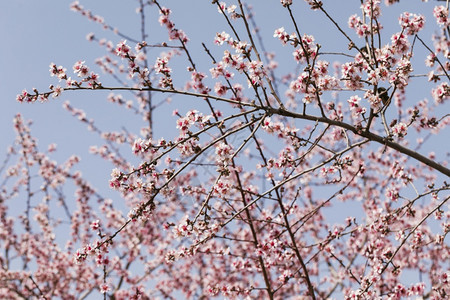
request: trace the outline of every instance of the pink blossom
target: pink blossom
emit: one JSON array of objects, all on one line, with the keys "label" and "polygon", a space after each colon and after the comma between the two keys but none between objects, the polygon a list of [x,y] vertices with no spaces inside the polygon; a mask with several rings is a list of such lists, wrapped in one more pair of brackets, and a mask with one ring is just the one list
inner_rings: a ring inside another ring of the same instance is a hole
[{"label": "pink blossom", "polygon": [[100,286],[100,291],[102,294],[106,294],[107,292],[111,291],[111,287],[107,284],[106,283],[102,283]]},{"label": "pink blossom", "polygon": [[442,103],[450,97],[450,87],[448,83],[447,82],[443,82],[436,87],[437,88],[432,89],[431,93],[436,103]]},{"label": "pink blossom", "polygon": [[405,123],[400,122],[392,127],[392,131],[393,135],[398,137],[400,138],[404,138],[402,137],[406,136],[408,127],[407,126]]},{"label": "pink blossom", "polygon": [[380,0],[365,0],[361,7],[366,15],[370,17],[376,18],[376,17],[380,16],[381,12],[380,7]]},{"label": "pink blossom", "polygon": [[284,45],[288,42],[290,37],[289,34],[286,33],[284,27],[282,27],[277,29],[276,29],[273,36],[279,39],[282,43]]},{"label": "pink blossom", "polygon": [[85,77],[89,73],[89,69],[85,64],[84,66],[84,61],[79,61],[74,64],[73,69],[74,73],[77,74],[78,77]]},{"label": "pink blossom", "polygon": [[448,8],[447,8],[442,5],[438,6],[435,6],[434,11],[433,9],[433,14],[436,19],[437,24],[438,24],[441,26],[449,26],[450,22],[448,17],[449,13],[449,12]]},{"label": "pink blossom", "polygon": [[158,57],[154,66],[156,74],[157,73],[159,73],[163,74],[167,76],[171,73],[172,69],[168,67],[169,58],[166,56],[162,57]]},{"label": "pink blossom", "polygon": [[280,0],[282,6],[286,7],[287,6],[292,5],[292,0]]},{"label": "pink blossom", "polygon": [[61,81],[62,79],[66,79],[67,77],[66,73],[66,69],[61,66],[57,67],[54,63],[51,63],[50,66],[50,72],[51,76],[56,76]]},{"label": "pink blossom", "polygon": [[122,40],[124,41],[119,42],[116,47],[115,50],[116,54],[121,57],[124,58],[125,58],[129,55],[130,51],[130,47],[126,44],[126,40]]},{"label": "pink blossom", "polygon": [[406,37],[402,32],[392,35],[391,40],[392,46],[392,50],[396,53],[400,54],[404,53],[409,50],[410,45]]},{"label": "pink blossom", "polygon": [[225,95],[227,91],[227,87],[221,83],[220,82],[216,82],[214,89],[215,92],[218,96],[222,96],[221,97]]},{"label": "pink blossom", "polygon": [[216,36],[214,40],[214,43],[218,45],[222,45],[223,43],[228,41],[230,37],[230,35],[223,31],[222,33],[216,33]]},{"label": "pink blossom", "polygon": [[425,22],[425,18],[421,15],[411,14],[407,12],[404,12],[399,18],[399,23],[407,35],[413,35],[418,33],[424,26]]},{"label": "pink blossom", "polygon": [[95,231],[99,229],[100,227],[100,220],[96,220],[92,222],[91,225],[91,229]]}]

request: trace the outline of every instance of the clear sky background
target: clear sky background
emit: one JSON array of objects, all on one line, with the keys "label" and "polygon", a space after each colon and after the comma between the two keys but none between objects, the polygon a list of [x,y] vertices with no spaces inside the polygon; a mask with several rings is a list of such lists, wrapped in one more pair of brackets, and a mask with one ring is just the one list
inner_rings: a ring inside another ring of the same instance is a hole
[{"label": "clear sky background", "polygon": [[[73,153],[81,156],[83,162],[75,169],[81,169],[85,178],[107,194],[112,193],[107,188],[112,166],[89,154],[89,146],[101,144],[97,136],[89,131],[78,121],[62,108],[62,103],[68,99],[73,106],[84,109],[89,118],[93,118],[99,127],[106,130],[119,130],[124,126],[136,130],[144,124],[132,114],[124,114],[122,109],[105,101],[109,92],[97,91],[63,92],[62,96],[47,103],[19,104],[14,97],[24,89],[31,91],[34,86],[40,91],[47,91],[49,85],[59,83],[49,75],[49,63],[63,65],[72,76],[72,65],[80,59],[101,75],[100,80],[104,85],[116,85],[113,79],[102,73],[95,65],[94,60],[106,52],[96,44],[88,42],[85,35],[93,31],[97,37],[110,39],[115,44],[122,39],[68,9],[72,1],[60,0],[1,0],[0,5],[0,36],[2,43],[0,54],[0,161],[3,161],[7,146],[13,142],[15,136],[12,124],[13,116],[19,111],[26,119],[33,119],[32,133],[38,140],[40,149],[44,150],[50,142],[58,144],[58,151],[52,157],[61,163]],[[177,27],[183,29],[191,40],[188,45],[200,70],[209,74],[210,60],[201,48],[202,41],[220,58],[224,49],[213,46],[215,32],[230,31],[225,22],[210,1],[190,0],[168,1],[160,0],[161,4],[173,9],[173,20]],[[261,1],[254,0],[256,20],[261,28],[267,49],[276,52],[281,71],[295,69],[291,48],[283,48],[273,36],[274,30],[284,25],[289,33],[293,31],[292,26],[287,21],[288,16],[277,0]],[[118,28],[122,32],[140,41],[140,20],[135,11],[139,1],[109,0],[91,1],[80,1],[83,6],[104,17],[107,23]],[[293,8],[302,33],[313,34],[324,51],[346,51],[347,44],[339,33],[320,12],[310,13],[303,1],[297,1]],[[384,44],[393,33],[400,31],[397,16],[406,9],[411,12],[425,14],[428,23],[421,35],[431,46],[430,37],[436,26],[430,10],[431,6],[419,0],[403,0],[401,5],[395,5],[387,9],[383,6]],[[169,106],[158,111],[155,117],[156,138],[175,131],[175,119],[171,115],[173,108],[180,107],[181,114],[198,103],[178,96]],[[359,13],[359,0],[325,1],[325,5],[344,29],[354,38],[354,34],[346,25],[350,14]],[[166,30],[158,25],[156,6],[148,10],[153,19],[148,21],[149,43],[155,43],[167,39]],[[433,137],[430,144],[420,151],[425,154],[434,150],[444,153],[441,148],[450,147],[450,136],[448,128],[438,137]],[[416,79],[408,89],[408,95],[419,100],[426,98],[432,101],[429,88],[423,89],[426,79]],[[423,66],[426,53],[421,45],[417,45],[419,65]],[[185,70],[185,61],[182,57],[177,68]],[[155,95],[156,103],[165,96]],[[158,55],[159,50],[152,50],[152,55]],[[131,99],[130,95],[123,93],[125,98]],[[327,57],[330,62],[335,57]]]}]

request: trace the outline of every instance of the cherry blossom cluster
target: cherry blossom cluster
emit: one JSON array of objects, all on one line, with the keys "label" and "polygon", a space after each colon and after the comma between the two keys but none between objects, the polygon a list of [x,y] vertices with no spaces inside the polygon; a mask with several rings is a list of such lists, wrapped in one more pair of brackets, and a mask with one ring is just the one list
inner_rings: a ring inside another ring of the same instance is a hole
[{"label": "cherry blossom cluster", "polygon": [[287,7],[286,6],[292,5],[292,0],[280,0],[280,2],[283,6]]},{"label": "cherry blossom cluster", "polygon": [[122,40],[124,41],[119,42],[116,47],[115,50],[116,55],[120,56],[118,57],[126,58],[130,57],[130,47],[126,44],[126,40]]},{"label": "cherry blossom cluster", "polygon": [[172,88],[173,86],[171,75],[172,70],[168,65],[169,61],[171,57],[170,55],[164,55],[166,56],[158,57],[154,65],[154,69],[157,74],[161,74],[164,76],[162,77],[161,77],[159,82],[159,86],[165,88]]},{"label": "cherry blossom cluster", "polygon": [[432,91],[431,92],[434,99],[437,103],[442,103],[450,98],[450,86],[447,82],[443,82],[436,87],[437,88],[432,89]]},{"label": "cherry blossom cluster", "polygon": [[294,41],[296,37],[296,35],[294,34],[290,34],[292,35],[287,34],[284,27],[279,27],[281,28],[276,29],[273,36],[279,39],[283,45],[287,45],[286,44],[289,40]]},{"label": "cherry blossom cluster", "polygon": [[271,134],[273,134],[280,138],[291,137],[295,137],[296,133],[299,129],[286,125],[284,123],[280,121],[273,121],[270,117],[266,117],[263,122],[262,127],[265,131]]},{"label": "cherry blossom cluster", "polygon": [[223,142],[219,142],[221,143],[216,144],[215,155],[216,153],[216,164],[221,168],[225,168],[230,164],[231,160],[234,155],[233,147],[230,145]]},{"label": "cherry blossom cluster", "polygon": [[400,88],[405,87],[409,82],[409,76],[412,71],[413,71],[411,63],[409,58],[404,57],[396,64],[396,68],[392,75],[391,74],[389,79],[390,83]]},{"label": "cherry blossom cluster", "polygon": [[312,71],[306,72],[301,73],[298,78],[290,83],[290,89],[296,93],[304,94],[302,101],[305,103],[310,103],[314,101],[314,100],[318,100],[318,96],[324,91],[331,90],[339,85],[338,79],[333,76],[328,75],[328,62],[324,61],[317,61],[315,67]]},{"label": "cherry blossom cluster", "polygon": [[380,16],[381,12],[380,3],[382,1],[378,0],[365,0],[361,7],[366,16],[370,17],[371,18],[376,18]]},{"label": "cherry blossom cluster", "polygon": [[360,97],[355,95],[355,96],[350,97],[347,101],[349,103],[350,109],[351,110],[354,117],[358,117],[366,113],[366,108],[360,105],[361,98]]},{"label": "cherry blossom cluster", "polygon": [[83,82],[87,82],[89,87],[93,87],[94,88],[98,86],[102,86],[100,82],[98,82],[99,75],[93,72],[92,71],[89,75],[89,68],[86,66],[84,61],[79,61],[74,64],[73,69],[74,72],[77,76],[82,78],[81,82],[72,81],[70,77],[66,79],[66,82],[67,86],[74,86],[74,85],[78,86],[82,84]]},{"label": "cherry blossom cluster", "polygon": [[280,28],[275,30],[274,37],[278,37],[284,46],[289,40],[293,46],[298,47],[293,53],[294,59],[299,63],[314,61],[314,68],[305,69],[305,71],[298,76],[298,78],[290,83],[290,90],[294,93],[300,93],[305,94],[302,100],[305,103],[310,103],[318,99],[318,95],[322,95],[323,91],[331,90],[339,86],[339,82],[336,77],[328,75],[328,62],[320,60],[316,62],[316,57],[318,53],[318,45],[315,44],[313,36],[304,34],[300,42],[295,33],[288,35],[285,31],[283,27]]},{"label": "cherry blossom cluster", "polygon": [[423,15],[412,14],[408,12],[406,12],[399,16],[399,23],[401,26],[404,32],[408,35],[412,35],[416,34],[422,29],[423,29],[425,23],[425,19]]},{"label": "cherry blossom cluster", "polygon": [[305,62],[310,59],[314,59],[316,57],[318,50],[317,44],[314,42],[315,40],[313,36],[304,34],[300,42],[294,33],[294,38],[292,34],[289,39],[293,39],[294,43],[294,45],[301,45],[297,47],[297,48],[293,53],[293,54],[295,61],[300,62]]},{"label": "cherry blossom cluster", "polygon": [[172,233],[175,238],[179,239],[183,237],[191,237],[197,240],[203,238],[210,238],[213,234],[217,233],[219,229],[219,225],[216,223],[212,224],[208,224],[204,222],[198,222],[194,223],[189,220],[188,216],[184,216],[180,221],[180,223],[172,229]]},{"label": "cherry blossom cluster", "polygon": [[218,12],[221,13],[225,13],[225,12],[229,15],[231,19],[236,19],[240,16],[239,15],[236,11],[237,6],[236,5],[232,5],[226,6],[228,5],[224,2],[220,2],[218,5]]},{"label": "cherry blossom cluster", "polygon": [[216,82],[214,88],[214,92],[219,96],[224,96],[227,92],[228,91],[228,87],[220,82]]},{"label": "cherry blossom cluster", "polygon": [[155,67],[154,65],[155,71],[156,73],[160,73],[165,75],[166,76],[170,76],[170,72],[172,72],[172,69],[168,67],[169,59],[168,57],[161,57],[163,58],[158,57],[156,60]]},{"label": "cherry blossom cluster", "polygon": [[206,74],[202,72],[192,71],[191,74],[191,80],[187,85],[188,88],[191,88],[198,93],[207,95],[212,90],[206,85],[205,85],[204,81],[207,76]]},{"label": "cherry blossom cluster", "polygon": [[352,62],[347,62],[342,65],[342,75],[341,75],[344,80],[344,85],[348,88],[352,90],[356,90],[357,89],[362,88],[363,85],[361,81],[362,77],[361,75],[362,67]]},{"label": "cherry blossom cluster", "polygon": [[263,84],[263,79],[267,76],[267,72],[263,65],[263,63],[259,61],[251,61],[247,64],[247,68],[249,76],[249,87],[254,86],[262,86]]},{"label": "cherry blossom cluster", "polygon": [[[92,88],[96,88],[102,85],[98,80],[100,76],[92,71],[89,75],[89,68],[81,61],[79,61],[74,64],[73,68],[74,72],[78,77],[82,77],[81,81],[74,80],[66,74],[66,68],[61,66],[57,66],[53,63],[50,64],[50,75],[57,77],[59,81],[64,80],[67,88],[76,87],[81,87],[83,83],[87,83],[88,87]],[[32,102],[39,101],[43,102],[47,101],[49,96],[52,95],[53,98],[59,97],[64,90],[64,88],[58,85],[54,87],[53,83],[49,88],[52,92],[39,93],[37,89],[33,89],[34,94],[30,93],[26,90],[23,90],[22,93],[17,95],[16,100],[19,102]]]},{"label": "cherry blossom cluster", "polygon": [[[229,56],[224,57],[223,62],[221,62],[217,63],[215,67],[210,69],[210,72],[212,76],[212,78],[219,78],[217,77],[222,76],[226,79],[232,79],[235,75],[227,69],[227,66],[230,65],[235,68],[239,71],[241,72],[245,71],[247,66],[239,55],[234,55],[229,58]],[[225,53],[228,54],[230,53]]]},{"label": "cherry blossom cluster", "polygon": [[93,244],[88,244],[84,246],[84,247],[77,250],[74,256],[74,259],[75,263],[80,264],[90,257],[95,257],[98,265],[107,264],[109,263],[109,261],[104,254],[108,253],[108,250],[105,243],[100,242],[102,241],[98,241]]},{"label": "cherry blossom cluster", "polygon": [[207,115],[206,116],[196,110],[189,110],[184,117],[181,117],[177,120],[176,125],[176,129],[177,127],[180,131],[180,136],[182,137],[186,137],[189,133],[192,126],[197,126],[202,129],[205,125],[209,124],[209,120],[211,119],[211,116]]},{"label": "cherry blossom cluster", "polygon": [[35,94],[35,95],[28,93],[28,92],[25,88],[21,93],[16,96],[16,100],[19,102],[23,103],[24,102],[34,102],[38,100],[38,99],[42,102],[46,101],[48,98],[48,96]]},{"label": "cherry blossom cluster", "polygon": [[234,189],[232,181],[228,179],[219,179],[213,187],[213,191],[214,195],[220,198],[226,198],[226,197],[231,195],[232,191],[232,189]]},{"label": "cherry blossom cluster", "polygon": [[166,149],[169,145],[164,138],[162,138],[157,141],[153,141],[151,138],[147,139],[146,139],[139,138],[134,140],[132,147],[132,151],[135,155],[143,157],[150,159],[156,155],[160,149]]},{"label": "cherry blossom cluster", "polygon": [[175,24],[170,20],[170,16],[171,10],[167,8],[163,7],[162,7],[159,12],[160,16],[158,20],[161,26],[165,26],[167,29],[169,33],[169,40],[179,40],[183,43],[187,43],[189,40],[185,33],[182,30],[175,28]]},{"label": "cherry blossom cluster", "polygon": [[450,23],[450,21],[448,17],[449,16],[449,12],[448,8],[443,7],[445,6],[439,5],[441,6],[435,6],[434,11],[433,9],[433,14],[436,19],[437,24],[438,24],[441,26],[448,26]]},{"label": "cherry blossom cluster", "polygon": [[[382,28],[381,29],[381,25],[371,24],[364,23],[362,19],[358,15],[354,14],[355,15],[350,16],[348,22],[348,24],[349,28],[354,29],[356,33],[359,37],[369,36],[373,30],[375,32],[380,32]],[[367,7],[367,3],[365,6]]]},{"label": "cherry blossom cluster", "polygon": [[406,136],[408,127],[407,126],[406,124],[401,122],[397,124],[392,127],[392,131],[393,135],[398,137],[400,138],[404,138],[402,137]]},{"label": "cherry blossom cluster", "polygon": [[283,149],[279,152],[278,159],[271,158],[267,160],[265,167],[267,171],[265,175],[267,180],[272,180],[276,178],[276,175],[273,173],[277,170],[279,171],[278,178],[284,178],[288,177],[289,173],[292,169],[296,167],[296,164],[294,156],[294,150],[288,146]]},{"label": "cherry blossom cluster", "polygon": [[126,180],[126,176],[118,169],[116,168],[112,170],[111,175],[111,179],[109,183],[110,187],[116,189],[118,189],[121,185],[122,180]]},{"label": "cherry blossom cluster", "polygon": [[[154,201],[149,204],[146,202],[142,202],[130,210],[128,214],[128,219],[133,221],[134,222],[135,222],[139,219],[141,222],[145,222],[152,218],[156,205],[155,207]],[[139,184],[138,180],[137,188],[141,188],[143,184]]]},{"label": "cherry blossom cluster", "polygon": [[217,45],[222,45],[230,40],[230,35],[224,31],[220,33],[216,33],[216,38],[215,36],[214,43]]}]

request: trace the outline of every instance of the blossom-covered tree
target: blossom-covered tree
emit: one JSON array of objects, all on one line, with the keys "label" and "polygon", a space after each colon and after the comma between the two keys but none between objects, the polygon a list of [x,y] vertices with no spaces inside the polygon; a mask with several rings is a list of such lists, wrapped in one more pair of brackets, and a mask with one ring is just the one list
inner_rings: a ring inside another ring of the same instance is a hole
[{"label": "blossom-covered tree", "polygon": [[[111,178],[104,178],[104,186],[94,186],[75,168],[80,159],[76,154],[61,163],[51,159],[57,147],[51,143],[44,152],[31,132],[30,122],[18,113],[13,122],[17,135],[1,169],[4,176],[0,191],[1,299],[215,299],[397,299],[411,297],[446,300],[450,295],[450,250],[448,237],[450,231],[448,150],[450,46],[449,1],[428,1],[428,12],[414,11],[413,1],[365,0],[344,3],[361,9],[359,14],[349,15],[347,24],[340,23],[326,1],[272,1],[271,6],[283,12],[280,27],[261,30],[257,25],[265,23],[252,10],[262,2],[237,0],[204,2],[206,12],[216,14],[228,27],[218,28],[216,36],[204,36],[204,40],[191,40],[172,16],[178,4],[164,0],[138,1],[137,17],[141,20],[141,32],[128,36],[75,1],[70,8],[118,35],[116,40],[104,40],[91,33],[86,38],[104,48],[106,53],[92,64],[79,60],[70,68],[50,63],[50,75],[56,78],[47,90],[22,91],[17,97],[18,102],[45,102],[82,90],[86,92],[111,91],[106,99],[142,119],[141,129],[136,132],[124,127],[118,131],[102,130],[84,111],[65,101],[63,107],[100,136],[99,144],[90,148],[91,153],[111,163]],[[330,35],[338,34],[345,47],[314,38],[299,22],[299,12],[326,17]],[[147,27],[153,12],[158,13],[160,26],[166,31],[165,38],[156,43]],[[397,6],[406,7],[395,26],[387,26],[382,13]],[[164,105],[176,108],[163,124],[153,121]],[[414,94],[418,84],[429,92],[428,98],[420,99]],[[432,37],[422,34],[425,25],[435,29]],[[203,53],[192,53],[192,44],[202,45]],[[112,86],[101,82],[100,77],[116,81]],[[182,105],[189,98],[194,107]],[[425,19],[425,13],[435,17]]]}]

